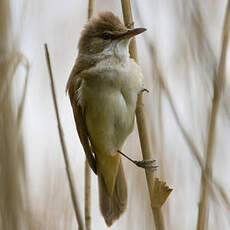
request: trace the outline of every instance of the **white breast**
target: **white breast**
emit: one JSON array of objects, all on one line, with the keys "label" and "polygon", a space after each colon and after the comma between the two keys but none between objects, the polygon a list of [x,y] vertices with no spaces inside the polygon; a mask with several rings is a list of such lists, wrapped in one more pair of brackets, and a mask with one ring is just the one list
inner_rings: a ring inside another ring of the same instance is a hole
[{"label": "white breast", "polygon": [[142,75],[139,66],[130,58],[119,61],[114,56],[101,62],[97,65],[89,70],[91,78],[85,80],[81,88],[81,102],[82,102],[86,112],[86,122],[91,142],[92,142],[96,152],[113,155],[119,150],[120,150],[125,140],[132,130],[134,121],[137,97],[142,87]]}]

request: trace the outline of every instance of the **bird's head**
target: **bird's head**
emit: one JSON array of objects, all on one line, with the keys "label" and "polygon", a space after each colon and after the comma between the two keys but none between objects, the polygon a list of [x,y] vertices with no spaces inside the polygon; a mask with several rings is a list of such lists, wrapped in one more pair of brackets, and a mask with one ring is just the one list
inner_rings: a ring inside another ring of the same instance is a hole
[{"label": "bird's head", "polygon": [[132,37],[145,31],[145,28],[141,28],[129,29],[123,25],[118,17],[111,12],[105,12],[100,14],[98,18],[94,18],[89,21],[85,26],[82,32],[78,47],[79,49],[79,53],[82,54],[92,55],[102,53],[106,54],[110,52],[115,48],[118,51],[123,49],[128,50],[129,41]]}]

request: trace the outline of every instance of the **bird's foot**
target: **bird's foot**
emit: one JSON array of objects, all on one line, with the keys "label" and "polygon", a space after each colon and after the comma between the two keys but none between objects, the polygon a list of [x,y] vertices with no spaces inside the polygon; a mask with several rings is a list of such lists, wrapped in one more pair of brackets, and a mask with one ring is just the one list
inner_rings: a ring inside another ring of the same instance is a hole
[{"label": "bird's foot", "polygon": [[156,165],[155,164],[156,161],[154,160],[145,160],[137,161],[132,159],[120,151],[118,149],[118,153],[119,153],[129,160],[137,166],[143,168],[147,170],[154,171],[156,170],[158,166]]},{"label": "bird's foot", "polygon": [[142,88],[140,92],[142,93],[145,92],[149,93],[149,90],[145,88],[144,88],[143,89]]},{"label": "bird's foot", "polygon": [[158,166],[156,164],[155,166],[156,160],[142,160],[140,161],[133,161],[133,163],[139,167],[144,168],[147,170],[154,171],[156,170]]}]

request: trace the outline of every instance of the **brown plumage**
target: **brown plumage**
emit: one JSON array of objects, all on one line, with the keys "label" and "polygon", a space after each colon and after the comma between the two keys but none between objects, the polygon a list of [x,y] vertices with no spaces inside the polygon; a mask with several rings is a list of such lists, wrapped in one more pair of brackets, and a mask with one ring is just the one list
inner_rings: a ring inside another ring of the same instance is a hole
[{"label": "brown plumage", "polygon": [[69,78],[66,89],[68,91],[74,115],[77,130],[89,164],[93,171],[98,175],[99,191],[99,199],[100,209],[107,225],[110,226],[124,211],[127,205],[127,187],[122,163],[118,152],[122,147],[125,140],[132,131],[135,113],[137,95],[141,89],[141,74],[139,66],[129,58],[128,51],[129,40],[134,36],[146,29],[139,29],[129,30],[122,24],[117,16],[110,12],[106,12],[99,15],[99,17],[92,19],[87,23],[82,32],[78,47],[79,53],[75,64]]},{"label": "brown plumage", "polygon": [[100,52],[104,49],[107,44],[111,42],[109,39],[103,39],[103,34],[108,33],[114,36],[115,37],[128,31],[128,29],[122,24],[117,16],[116,16],[111,12],[104,12],[100,14],[98,18],[93,18],[86,24],[84,29],[82,32],[80,40],[78,45],[79,51],[80,53],[89,54],[95,54]]},{"label": "brown plumage", "polygon": [[114,191],[112,196],[108,195],[107,191],[105,190],[106,186],[104,181],[103,176],[99,175],[98,179],[99,187],[99,195],[100,209],[108,226],[111,226],[113,222],[119,218],[121,214],[125,211],[127,204],[127,188],[122,162],[120,162],[120,164],[118,172],[115,186]]}]

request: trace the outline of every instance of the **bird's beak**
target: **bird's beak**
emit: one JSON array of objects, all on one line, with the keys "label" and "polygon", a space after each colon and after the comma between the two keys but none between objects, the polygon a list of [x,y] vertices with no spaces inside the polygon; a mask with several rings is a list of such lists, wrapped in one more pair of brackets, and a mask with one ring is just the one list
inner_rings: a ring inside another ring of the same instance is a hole
[{"label": "bird's beak", "polygon": [[146,31],[146,29],[144,28],[133,28],[135,29],[130,29],[126,32],[122,34],[115,38],[118,40],[128,39],[137,35]]}]

